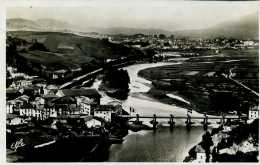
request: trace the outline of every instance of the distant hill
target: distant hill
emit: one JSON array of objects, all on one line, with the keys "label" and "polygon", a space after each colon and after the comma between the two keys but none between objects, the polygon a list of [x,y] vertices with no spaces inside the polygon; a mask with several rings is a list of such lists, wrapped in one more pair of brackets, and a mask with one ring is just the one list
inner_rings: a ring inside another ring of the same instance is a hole
[{"label": "distant hill", "polygon": [[173,32],[162,29],[155,29],[151,28],[147,29],[141,28],[135,28],[119,27],[115,27],[111,28],[97,28],[95,31],[99,33],[106,34],[121,34],[130,35],[139,34],[139,33],[147,35],[160,34],[171,35],[172,33]]},{"label": "distant hill", "polygon": [[68,23],[53,19],[39,19],[34,21],[26,19],[18,18],[10,18],[12,19],[7,19],[6,26],[7,24],[7,31],[23,31],[21,30],[28,31],[63,31],[72,29],[72,25],[71,25]]},{"label": "distant hill", "polygon": [[180,37],[201,38],[212,38],[222,36],[227,37],[231,37],[241,39],[258,39],[258,13],[252,13],[254,14],[247,15],[238,19],[225,22],[222,23],[206,29],[195,30],[191,30],[177,31],[174,32],[175,36]]},{"label": "distant hill", "polygon": [[40,26],[35,22],[30,20],[19,18],[13,18],[11,19],[7,19],[6,25],[7,29],[7,31],[18,30],[40,30]]}]

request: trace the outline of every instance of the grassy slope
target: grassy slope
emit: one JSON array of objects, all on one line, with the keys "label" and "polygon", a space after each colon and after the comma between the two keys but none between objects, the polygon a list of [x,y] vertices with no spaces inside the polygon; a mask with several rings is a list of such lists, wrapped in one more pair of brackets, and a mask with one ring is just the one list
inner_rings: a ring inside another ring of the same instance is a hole
[{"label": "grassy slope", "polygon": [[[47,48],[51,52],[62,53],[57,55],[44,52],[31,52],[28,54],[23,56],[37,63],[42,63],[46,65],[53,65],[53,63],[60,63],[65,66],[80,65],[95,63],[100,63],[106,58],[114,58],[124,56],[128,56],[140,54],[141,52],[135,50],[130,48],[128,48],[122,45],[110,43],[108,41],[86,37],[83,37],[72,34],[56,32],[31,32],[17,31],[15,32],[7,32],[12,35],[30,42],[34,39],[37,39],[37,41],[43,43]],[[74,50],[64,50],[58,49],[58,45],[65,45],[74,47]]]}]

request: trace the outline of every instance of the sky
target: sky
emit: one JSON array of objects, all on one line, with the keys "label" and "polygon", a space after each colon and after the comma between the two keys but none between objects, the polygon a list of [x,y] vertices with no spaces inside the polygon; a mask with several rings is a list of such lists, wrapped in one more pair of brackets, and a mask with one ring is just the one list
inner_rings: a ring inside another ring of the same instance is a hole
[{"label": "sky", "polygon": [[112,27],[120,27],[143,28],[159,28],[167,30],[173,30],[196,29],[206,28],[227,21],[234,19],[239,19],[239,17],[258,11],[260,6],[255,2],[222,2],[224,1],[216,2],[201,2],[197,1],[187,2],[182,2],[164,1],[156,2],[152,0],[147,0],[142,3],[102,3],[98,4],[92,3],[77,4],[68,4],[63,7],[44,5],[46,7],[39,7],[39,5],[32,6],[16,7],[18,5],[11,5],[6,10],[6,18],[23,18],[33,20],[44,18],[51,18],[67,22],[82,28],[105,27],[103,28]]}]

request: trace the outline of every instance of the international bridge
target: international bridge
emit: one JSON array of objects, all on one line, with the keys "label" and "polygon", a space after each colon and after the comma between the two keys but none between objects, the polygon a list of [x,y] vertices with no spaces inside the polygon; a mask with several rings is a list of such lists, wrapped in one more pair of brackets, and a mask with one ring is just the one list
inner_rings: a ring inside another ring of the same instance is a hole
[{"label": "international bridge", "polygon": [[168,123],[170,126],[170,128],[173,128],[175,124],[175,120],[180,119],[184,119],[186,124],[187,128],[190,128],[193,123],[192,120],[200,120],[204,127],[204,129],[208,129],[207,128],[210,123],[209,120],[219,120],[219,124],[223,125],[228,121],[237,120],[247,122],[248,117],[244,116],[243,117],[238,115],[230,116],[225,115],[219,116],[209,116],[206,114],[203,115],[205,116],[192,116],[188,114],[185,116],[175,116],[172,114],[168,116],[156,115],[157,114],[149,115],[141,115],[137,114],[135,115],[118,115],[117,117],[126,119],[130,120],[131,119],[136,119],[132,122],[135,124],[142,124],[141,118],[142,119],[153,119],[149,122],[153,125],[153,129],[156,129],[157,123],[158,125],[157,119],[168,119]]}]

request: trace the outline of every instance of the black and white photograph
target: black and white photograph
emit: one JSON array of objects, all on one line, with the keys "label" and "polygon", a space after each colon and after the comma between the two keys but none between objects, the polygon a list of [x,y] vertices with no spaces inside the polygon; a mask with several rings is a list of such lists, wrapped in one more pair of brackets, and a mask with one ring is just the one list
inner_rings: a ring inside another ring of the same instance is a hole
[{"label": "black and white photograph", "polygon": [[175,162],[201,163],[212,162],[259,162],[259,6],[259,2],[199,1],[173,1],[165,0],[159,1],[148,0],[139,2],[85,3],[81,5],[71,2],[67,5],[40,4],[10,5],[5,8],[5,61],[3,65],[5,69],[5,96],[4,100],[5,114],[6,163],[28,162],[32,163],[85,162]]}]

